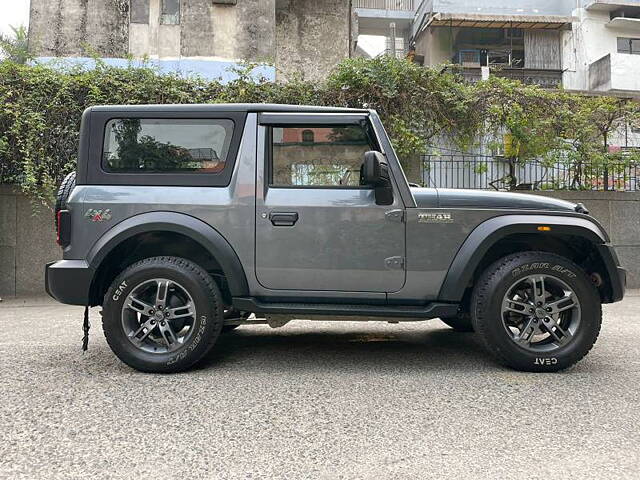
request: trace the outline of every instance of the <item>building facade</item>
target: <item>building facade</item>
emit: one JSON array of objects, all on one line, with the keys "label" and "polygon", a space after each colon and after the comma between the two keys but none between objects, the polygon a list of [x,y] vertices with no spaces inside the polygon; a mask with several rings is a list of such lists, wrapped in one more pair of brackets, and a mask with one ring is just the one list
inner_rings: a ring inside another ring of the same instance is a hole
[{"label": "building facade", "polygon": [[385,45],[384,54],[401,58],[406,56],[410,42],[415,12],[421,0],[352,0],[353,20],[355,27],[353,31],[353,38],[356,43],[360,35],[367,35],[385,37]]},{"label": "building facade", "polygon": [[269,78],[279,77],[285,80],[292,75],[301,75],[313,79],[322,78],[337,63],[351,54],[351,13],[349,1],[335,0],[56,0],[31,0],[29,36],[32,51],[43,60],[54,58],[77,64],[88,61],[90,56],[97,56],[112,64],[127,64],[129,58],[149,60],[162,70],[198,74],[207,78],[229,78],[228,69],[242,60],[263,64],[258,73]]},{"label": "building facade", "polygon": [[493,74],[518,79],[526,83],[537,84],[547,87],[558,87],[562,82],[563,72],[562,43],[564,34],[571,31],[573,20],[571,13],[573,0],[545,0],[533,2],[526,0],[515,0],[500,2],[490,2],[479,0],[426,0],[419,6],[413,26],[412,35],[416,61],[426,65],[449,63],[458,64],[468,81],[477,81]]},{"label": "building facade", "polygon": [[615,1],[595,0],[583,0],[578,8],[572,12],[576,20],[570,35],[566,35],[563,45],[564,85],[567,89],[625,96],[638,96],[640,92],[640,0],[619,0]]},{"label": "building facade", "polygon": [[511,0],[500,2],[490,2],[486,0],[423,0],[419,6],[412,24],[411,37],[415,51],[416,61],[425,65],[458,64],[468,81],[476,81],[491,74],[520,79],[525,82],[554,88],[561,85],[568,90],[636,97],[640,95],[640,0],[541,0],[534,2],[527,0]]}]

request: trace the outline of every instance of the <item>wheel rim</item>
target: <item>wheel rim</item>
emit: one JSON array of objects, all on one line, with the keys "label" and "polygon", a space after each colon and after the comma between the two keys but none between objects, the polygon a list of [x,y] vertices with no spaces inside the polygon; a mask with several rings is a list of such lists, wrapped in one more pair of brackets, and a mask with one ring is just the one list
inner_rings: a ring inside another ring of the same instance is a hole
[{"label": "wheel rim", "polygon": [[581,317],[580,303],[574,291],[562,280],[554,276],[539,274],[525,277],[512,284],[503,298],[501,315],[503,324],[512,341],[524,349],[535,352],[549,352],[560,348],[571,342],[579,328]]},{"label": "wheel rim", "polygon": [[196,316],[195,305],[189,292],[181,285],[175,281],[162,278],[157,278],[142,282],[133,288],[125,300],[121,314],[123,330],[127,338],[135,347],[146,352],[159,354],[173,352],[181,348],[190,338],[193,333]]}]

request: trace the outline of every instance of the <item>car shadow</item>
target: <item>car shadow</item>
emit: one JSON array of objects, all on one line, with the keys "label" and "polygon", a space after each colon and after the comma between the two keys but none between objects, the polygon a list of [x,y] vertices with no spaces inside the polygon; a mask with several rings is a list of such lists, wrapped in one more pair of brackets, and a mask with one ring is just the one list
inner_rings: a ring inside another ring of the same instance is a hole
[{"label": "car shadow", "polygon": [[384,328],[374,330],[369,327],[338,331],[324,328],[317,332],[312,325],[303,330],[271,329],[266,327],[240,328],[232,332],[222,335],[213,349],[198,366],[198,370],[230,366],[235,370],[239,369],[275,371],[294,368],[309,371],[318,371],[337,368],[356,371],[394,371],[412,369],[473,369],[500,368],[479,344],[474,334],[456,332],[449,328],[420,330],[413,328],[409,330]]}]

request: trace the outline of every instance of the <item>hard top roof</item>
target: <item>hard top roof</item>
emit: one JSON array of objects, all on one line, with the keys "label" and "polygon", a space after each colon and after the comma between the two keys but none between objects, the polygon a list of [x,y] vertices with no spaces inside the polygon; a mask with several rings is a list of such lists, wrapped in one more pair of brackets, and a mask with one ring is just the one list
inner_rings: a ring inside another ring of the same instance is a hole
[{"label": "hard top roof", "polygon": [[265,104],[237,103],[222,103],[220,104],[164,104],[142,105],[106,105],[89,107],[91,111],[108,112],[120,112],[124,111],[139,112],[158,112],[162,111],[199,112],[265,112],[326,113],[369,113],[368,109],[362,109],[300,105]]}]

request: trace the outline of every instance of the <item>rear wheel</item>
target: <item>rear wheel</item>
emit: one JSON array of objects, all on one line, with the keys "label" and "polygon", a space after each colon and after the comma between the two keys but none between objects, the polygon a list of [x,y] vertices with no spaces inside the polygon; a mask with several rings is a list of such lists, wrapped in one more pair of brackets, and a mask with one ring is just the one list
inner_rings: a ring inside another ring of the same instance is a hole
[{"label": "rear wheel", "polygon": [[103,330],[108,343],[115,354],[125,363],[138,370],[148,372],[176,372],[188,369],[204,357],[214,344],[220,333],[223,323],[221,295],[216,284],[201,267],[185,259],[174,257],[154,257],[143,260],[132,265],[116,278],[105,296],[103,304]]},{"label": "rear wheel", "polygon": [[544,252],[525,252],[507,256],[490,266],[477,282],[472,299],[472,320],[474,328],[489,351],[502,363],[518,370],[539,372],[560,370],[570,367],[584,357],[593,346],[599,334],[601,323],[601,305],[598,292],[583,270],[566,258]]}]

